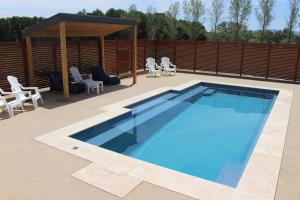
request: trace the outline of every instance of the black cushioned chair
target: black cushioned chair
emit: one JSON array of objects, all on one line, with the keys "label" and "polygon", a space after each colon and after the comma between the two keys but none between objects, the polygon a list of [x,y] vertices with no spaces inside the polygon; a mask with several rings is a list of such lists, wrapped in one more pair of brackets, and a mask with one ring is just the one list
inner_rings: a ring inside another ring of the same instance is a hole
[{"label": "black cushioned chair", "polygon": [[98,81],[104,81],[102,82],[106,85],[115,85],[120,84],[120,80],[118,76],[112,75],[107,75],[104,71],[102,66],[96,65],[98,66],[96,66],[92,68],[91,67],[92,76],[93,80]]},{"label": "black cushioned chair", "polygon": [[[48,72],[48,77],[50,84],[50,91],[53,92],[63,92],[63,85],[62,74],[59,70],[58,72]],[[85,85],[80,83],[73,83],[69,85],[69,91],[71,94],[75,94],[80,93],[85,91]]]}]

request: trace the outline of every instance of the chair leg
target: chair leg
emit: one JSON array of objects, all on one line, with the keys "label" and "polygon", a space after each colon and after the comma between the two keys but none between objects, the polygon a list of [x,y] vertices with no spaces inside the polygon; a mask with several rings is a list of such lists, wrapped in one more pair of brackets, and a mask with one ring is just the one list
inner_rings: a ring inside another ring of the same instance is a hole
[{"label": "chair leg", "polygon": [[12,107],[10,106],[8,106],[7,109],[10,117],[14,117],[14,112]]},{"label": "chair leg", "polygon": [[44,104],[44,102],[42,96],[40,98],[42,104]]},{"label": "chair leg", "polygon": [[97,92],[98,96],[100,94],[99,85],[99,83],[96,87]]},{"label": "chair leg", "polygon": [[34,107],[34,109],[37,109],[38,107],[37,99],[33,98],[32,100]]}]

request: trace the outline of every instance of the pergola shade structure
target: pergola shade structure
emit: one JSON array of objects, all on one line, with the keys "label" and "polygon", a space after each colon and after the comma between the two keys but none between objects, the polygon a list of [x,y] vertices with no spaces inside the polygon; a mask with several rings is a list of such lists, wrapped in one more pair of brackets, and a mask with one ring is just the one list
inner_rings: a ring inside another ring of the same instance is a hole
[{"label": "pergola shade structure", "polygon": [[101,37],[101,49],[102,65],[104,68],[104,36],[123,30],[132,28],[132,67],[133,83],[136,83],[136,74],[137,52],[137,24],[135,20],[106,17],[84,15],[70,14],[60,13],[56,15],[47,19],[39,24],[33,25],[27,28],[22,31],[23,37],[26,38],[26,42],[28,59],[28,72],[29,80],[30,84],[34,84],[33,74],[32,51],[32,37],[59,37],[60,39],[62,71],[64,88],[64,99],[67,100],[69,99],[69,82],[68,77],[67,54],[66,37],[92,36]]}]

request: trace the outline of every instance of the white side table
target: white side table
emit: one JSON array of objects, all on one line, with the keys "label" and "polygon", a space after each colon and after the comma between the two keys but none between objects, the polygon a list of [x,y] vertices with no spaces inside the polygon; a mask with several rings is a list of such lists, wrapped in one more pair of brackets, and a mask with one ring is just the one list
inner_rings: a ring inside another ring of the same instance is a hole
[{"label": "white side table", "polygon": [[101,92],[105,91],[103,89],[103,81],[86,81],[87,91],[88,95],[90,93],[90,89],[92,90],[96,89],[98,96],[100,93],[100,85],[101,87]]}]

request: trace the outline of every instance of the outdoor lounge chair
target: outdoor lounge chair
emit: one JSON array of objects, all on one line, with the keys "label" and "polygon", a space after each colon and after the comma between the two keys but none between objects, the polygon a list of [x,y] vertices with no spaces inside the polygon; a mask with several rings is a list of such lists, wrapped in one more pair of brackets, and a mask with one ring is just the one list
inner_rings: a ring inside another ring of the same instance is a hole
[{"label": "outdoor lounge chair", "polygon": [[94,66],[96,67],[91,68],[92,75],[92,79],[96,81],[104,81],[102,82],[106,85],[115,85],[120,84],[120,78],[118,76],[114,75],[110,75],[106,74],[102,66],[98,65]]},{"label": "outdoor lounge chair", "polygon": [[80,73],[77,67],[72,66],[70,69],[69,69],[73,79],[74,79],[75,83],[82,83],[86,85],[87,92],[88,94],[90,93],[90,89],[92,90],[96,89],[98,95],[100,93],[99,90],[101,85],[101,90],[103,93],[103,82],[101,81],[96,81],[92,80],[92,75],[90,74],[80,74]]},{"label": "outdoor lounge chair", "polygon": [[169,58],[167,57],[162,57],[161,60],[161,66],[163,70],[163,73],[166,75],[171,75],[172,71],[173,72],[175,76],[176,74],[176,65],[175,65],[171,63]]},{"label": "outdoor lounge chair", "polygon": [[159,75],[160,77],[161,75],[161,67],[156,63],[154,58],[150,57],[149,56],[146,60],[146,68],[148,71],[148,75],[152,76],[151,77]]},{"label": "outdoor lounge chair", "polygon": [[[13,76],[8,76],[7,79],[9,82],[10,83],[12,92],[15,92],[16,95],[18,100],[20,100],[23,105],[25,101],[30,100],[32,101],[35,109],[39,108],[38,107],[38,102],[39,98],[40,100],[43,104],[43,100],[38,87],[24,87],[19,83],[17,78]],[[31,90],[32,92],[33,89],[35,92],[36,93],[32,94]]]},{"label": "outdoor lounge chair", "polygon": [[[48,77],[50,84],[50,91],[53,92],[63,92],[63,84],[62,73],[61,71],[58,71],[54,72],[48,72]],[[80,93],[85,91],[85,85],[82,83],[70,83],[69,86],[69,91],[71,94],[75,94]]]},{"label": "outdoor lounge chair", "polygon": [[5,95],[11,95],[16,96],[16,93],[12,92],[5,92],[0,88],[0,108],[2,108],[2,112],[3,111],[7,110],[9,115],[9,117],[13,117],[14,115],[14,108],[20,107],[24,112],[24,108],[22,102],[16,98],[17,99],[7,102],[6,98],[3,96],[1,96],[2,94]]}]

